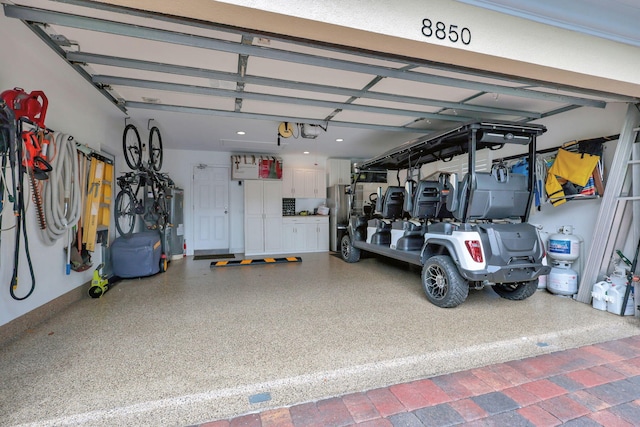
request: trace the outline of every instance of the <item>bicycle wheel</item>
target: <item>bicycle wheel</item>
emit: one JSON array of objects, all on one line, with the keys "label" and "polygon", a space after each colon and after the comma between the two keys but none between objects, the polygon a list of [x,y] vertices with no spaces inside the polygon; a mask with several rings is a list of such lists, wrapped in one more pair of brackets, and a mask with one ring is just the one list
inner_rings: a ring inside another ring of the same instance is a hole
[{"label": "bicycle wheel", "polygon": [[141,168],[142,164],[142,143],[137,128],[132,124],[128,124],[125,128],[123,134],[123,149],[125,160],[130,169],[136,170]]},{"label": "bicycle wheel", "polygon": [[116,195],[115,206],[115,222],[116,228],[120,235],[126,238],[130,237],[133,232],[135,224],[136,212],[135,205],[136,207],[136,201],[130,191],[126,190],[122,190]]},{"label": "bicycle wheel", "polygon": [[149,154],[151,166],[155,171],[159,171],[161,168],[163,160],[163,151],[162,140],[160,132],[158,128],[154,126],[151,128],[149,136]]}]

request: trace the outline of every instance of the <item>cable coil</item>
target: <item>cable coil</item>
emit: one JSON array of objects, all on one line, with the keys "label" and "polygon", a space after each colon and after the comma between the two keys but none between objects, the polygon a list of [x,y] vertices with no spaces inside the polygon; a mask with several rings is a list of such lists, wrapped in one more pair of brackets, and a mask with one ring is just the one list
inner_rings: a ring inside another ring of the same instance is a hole
[{"label": "cable coil", "polygon": [[72,136],[59,132],[55,132],[48,150],[54,154],[50,156],[52,169],[49,173],[49,178],[44,184],[43,192],[44,204],[44,211],[47,227],[41,233],[44,243],[51,246],[59,239],[68,234],[70,229],[78,223],[81,213],[81,190],[79,180],[79,167],[77,147]]}]

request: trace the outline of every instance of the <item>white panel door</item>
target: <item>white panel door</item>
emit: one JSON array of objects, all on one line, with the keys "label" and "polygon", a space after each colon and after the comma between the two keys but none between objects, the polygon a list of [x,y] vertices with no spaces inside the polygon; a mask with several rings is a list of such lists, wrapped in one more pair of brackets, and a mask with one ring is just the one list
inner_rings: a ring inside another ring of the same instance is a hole
[{"label": "white panel door", "polygon": [[224,249],[229,249],[229,192],[228,187],[230,171],[228,167],[223,167],[200,165],[193,168],[193,186],[194,237],[193,250]]}]

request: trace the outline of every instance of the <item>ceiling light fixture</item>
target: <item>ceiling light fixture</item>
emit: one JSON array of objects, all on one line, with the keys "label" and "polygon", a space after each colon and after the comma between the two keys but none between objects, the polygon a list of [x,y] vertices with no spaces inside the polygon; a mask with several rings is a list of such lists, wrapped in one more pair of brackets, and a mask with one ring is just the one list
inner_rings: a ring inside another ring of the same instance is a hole
[{"label": "ceiling light fixture", "polygon": [[239,135],[244,135],[247,133],[244,131],[237,131],[236,133]]},{"label": "ceiling light fixture", "polygon": [[308,151],[304,151],[303,154],[310,154],[310,152]]},{"label": "ceiling light fixture", "polygon": [[334,141],[338,142],[342,142],[345,140],[341,138],[338,138]]}]

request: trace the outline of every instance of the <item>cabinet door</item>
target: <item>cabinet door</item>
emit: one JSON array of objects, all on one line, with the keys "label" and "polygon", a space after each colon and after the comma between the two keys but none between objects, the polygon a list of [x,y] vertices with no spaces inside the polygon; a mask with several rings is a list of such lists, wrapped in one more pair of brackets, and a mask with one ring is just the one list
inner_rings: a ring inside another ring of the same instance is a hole
[{"label": "cabinet door", "polygon": [[351,161],[347,159],[327,159],[327,165],[328,173],[327,186],[338,185],[336,184],[350,185],[351,181]]},{"label": "cabinet door", "polygon": [[305,186],[306,182],[305,177],[305,169],[293,169],[293,191],[294,197],[298,198],[302,198],[309,197],[305,195]]},{"label": "cabinet door", "polygon": [[251,217],[247,216],[245,219],[245,227],[244,231],[245,235],[245,254],[255,254],[264,252],[264,219],[260,216],[255,216]]},{"label": "cabinet door", "polygon": [[313,218],[306,226],[306,238],[307,250],[312,251],[328,251],[329,247],[329,229],[328,218]]},{"label": "cabinet door", "polygon": [[245,190],[244,188],[245,196],[245,216],[262,216],[263,212],[263,186],[261,181],[253,180],[245,180],[244,182]]},{"label": "cabinet door", "polygon": [[325,170],[316,170],[315,173],[315,187],[314,198],[319,198],[323,199],[326,198],[326,185]]},{"label": "cabinet door", "polygon": [[311,169],[306,170],[301,170],[303,179],[299,182],[303,183],[304,188],[302,194],[298,195],[298,197],[310,198],[314,198],[315,196],[316,182],[316,178],[315,171]]},{"label": "cabinet door", "polygon": [[305,248],[305,250],[310,251],[316,251],[318,238],[317,231],[317,224],[313,222],[308,223],[304,224]]},{"label": "cabinet door", "polygon": [[324,221],[317,224],[318,228],[318,238],[317,251],[329,251],[329,226],[328,221]]},{"label": "cabinet door", "polygon": [[282,228],[282,248],[284,252],[290,253],[295,251],[295,233],[296,223],[288,221],[283,221]]},{"label": "cabinet door", "polygon": [[269,253],[279,253],[282,249],[282,220],[281,216],[276,217],[270,216],[272,217],[267,216],[264,221],[264,252]]},{"label": "cabinet door", "polygon": [[264,252],[271,253],[279,252],[282,248],[282,187],[281,182],[277,180],[271,181],[263,181],[264,188],[263,193],[264,225]]},{"label": "cabinet door", "polygon": [[280,181],[275,180],[273,181],[263,181],[264,188],[263,193],[263,211],[266,216],[276,216],[281,218],[282,214],[282,186]]},{"label": "cabinet door", "polygon": [[245,216],[244,223],[245,245],[245,254],[261,253],[264,251],[264,229],[263,206],[263,186],[261,181],[245,180],[244,185]]},{"label": "cabinet door", "polygon": [[283,168],[282,183],[282,197],[287,198],[295,198],[294,176],[292,168]]}]

